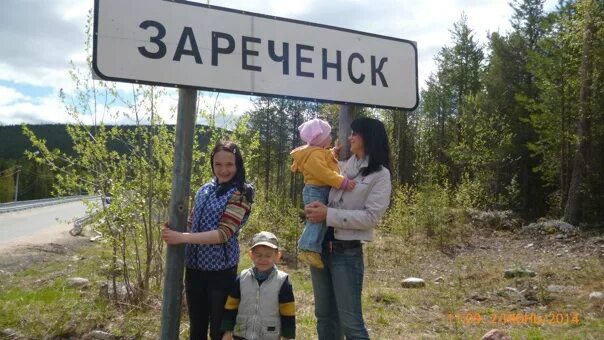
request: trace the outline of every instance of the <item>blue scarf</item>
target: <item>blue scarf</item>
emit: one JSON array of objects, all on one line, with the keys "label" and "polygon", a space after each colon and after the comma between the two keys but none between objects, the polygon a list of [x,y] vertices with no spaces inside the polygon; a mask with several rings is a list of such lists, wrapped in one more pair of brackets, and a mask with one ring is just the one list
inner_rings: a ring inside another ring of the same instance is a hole
[{"label": "blue scarf", "polygon": [[265,281],[267,280],[270,275],[275,269],[274,265],[273,267],[266,271],[261,271],[254,267],[253,268],[254,277],[255,277],[259,284],[260,285]]}]

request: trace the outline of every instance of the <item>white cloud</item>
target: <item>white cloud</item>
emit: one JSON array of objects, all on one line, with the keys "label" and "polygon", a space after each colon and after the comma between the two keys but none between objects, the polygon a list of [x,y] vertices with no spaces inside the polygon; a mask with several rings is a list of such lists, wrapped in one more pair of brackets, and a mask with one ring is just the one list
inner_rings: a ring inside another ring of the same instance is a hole
[{"label": "white cloud", "polygon": [[57,11],[62,19],[66,21],[72,21],[79,24],[85,21],[87,17],[89,10],[92,10],[92,1],[76,1],[64,0],[58,1],[54,0],[57,2]]},{"label": "white cloud", "polygon": [[73,88],[73,82],[70,80],[67,67],[63,68],[58,68],[44,67],[44,66],[22,69],[15,65],[0,62],[0,80],[14,83],[39,87],[50,87],[56,94],[60,88],[69,89]]},{"label": "white cloud", "polygon": [[223,109],[225,113],[229,115],[236,115],[238,116],[252,109],[253,105],[249,96],[220,93],[204,92],[200,105],[202,109],[204,109],[208,112],[219,112]]},{"label": "white cloud", "polygon": [[[0,87],[0,108],[21,101],[27,98],[27,97],[23,95],[23,94],[12,88],[1,86]],[[0,110],[2,113],[1,108]]]},{"label": "white cloud", "polygon": [[51,88],[53,93],[57,93],[60,88],[68,89],[72,87],[68,72],[70,68],[69,61],[73,59],[76,65],[82,65],[86,58],[82,58],[85,39],[84,26],[88,8],[92,8],[92,2],[65,0],[42,1],[26,0],[3,0],[3,9],[0,13],[0,58],[0,80],[26,85]]},{"label": "white cloud", "polygon": [[24,122],[36,124],[49,123],[67,123],[73,121],[65,112],[63,105],[56,97],[47,97],[37,98],[33,100],[28,100],[29,98],[21,94],[17,94],[18,99],[8,103],[0,103],[0,122],[6,125],[19,124]]}]

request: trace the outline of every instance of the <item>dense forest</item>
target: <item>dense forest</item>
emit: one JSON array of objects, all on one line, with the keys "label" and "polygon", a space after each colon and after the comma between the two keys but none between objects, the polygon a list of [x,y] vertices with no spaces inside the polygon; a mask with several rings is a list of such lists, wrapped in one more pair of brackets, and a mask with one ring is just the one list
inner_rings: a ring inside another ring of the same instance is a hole
[{"label": "dense forest", "polygon": [[[467,203],[479,209],[511,209],[528,219],[547,216],[564,219],[572,223],[591,223],[604,220],[604,154],[601,150],[604,133],[604,3],[600,1],[560,1],[556,11],[544,13],[542,0],[517,0],[510,3],[514,10],[511,33],[489,33],[487,46],[480,45],[464,14],[451,30],[451,42],[440,49],[434,61],[437,67],[422,90],[420,106],[413,112],[383,110],[357,109],[357,115],[375,115],[388,125],[392,143],[394,167],[393,171],[397,184],[427,188],[434,186],[447,187],[457,193],[467,193]],[[279,99],[260,98],[255,101],[255,109],[248,113],[252,130],[259,131],[263,150],[253,168],[264,188],[289,188],[290,198],[296,201],[300,181],[288,171],[288,151],[300,144],[296,128],[305,119],[315,115],[328,119],[337,127],[338,108],[330,105],[318,105]]]},{"label": "dense forest", "polygon": [[[17,200],[26,200],[50,197],[52,193],[52,188],[54,177],[48,166],[29,161],[25,156],[25,151],[33,148],[30,140],[23,134],[20,126],[0,126],[0,162],[0,203],[15,200],[15,191],[18,191]],[[49,148],[62,150],[69,154],[73,153],[71,141],[67,133],[66,125],[35,125],[31,127],[36,134],[47,141]],[[15,185],[17,180],[19,185]]]},{"label": "dense forest", "polygon": [[[21,125],[0,125],[0,149],[0,203],[15,200],[15,190],[19,190],[17,200],[27,200],[53,197],[53,185],[55,181],[54,173],[48,164],[38,163],[25,156],[26,151],[35,151],[32,142],[24,133]],[[27,126],[37,137],[46,141],[46,147],[50,150],[56,150],[70,156],[75,156],[72,139],[65,124],[40,124]],[[130,148],[121,138],[115,138],[107,140],[107,149],[122,154],[127,154]],[[136,127],[127,125],[115,126],[107,125],[107,129],[115,129],[124,133],[135,130]],[[204,147],[208,142],[208,136],[200,133],[197,136],[197,142]],[[174,126],[168,125],[167,129],[173,132]],[[19,183],[16,187],[17,172]]]}]

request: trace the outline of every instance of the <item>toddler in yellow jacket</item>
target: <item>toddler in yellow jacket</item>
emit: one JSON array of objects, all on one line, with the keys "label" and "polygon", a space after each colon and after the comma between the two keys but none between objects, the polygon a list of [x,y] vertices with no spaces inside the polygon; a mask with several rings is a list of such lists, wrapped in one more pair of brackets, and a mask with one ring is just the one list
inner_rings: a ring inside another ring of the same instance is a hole
[{"label": "toddler in yellow jacket", "polygon": [[[298,127],[301,139],[308,144],[296,148],[291,152],[293,163],[290,169],[294,172],[301,172],[304,178],[303,201],[305,205],[318,200],[326,205],[331,187],[338,189],[352,190],[357,183],[340,174],[337,160],[329,148],[332,142],[331,133],[331,128],[328,122],[320,119],[311,119]],[[298,260],[318,268],[324,267],[321,257],[322,242],[327,229],[324,223],[312,223],[306,219],[304,230],[298,243],[299,253]]]}]

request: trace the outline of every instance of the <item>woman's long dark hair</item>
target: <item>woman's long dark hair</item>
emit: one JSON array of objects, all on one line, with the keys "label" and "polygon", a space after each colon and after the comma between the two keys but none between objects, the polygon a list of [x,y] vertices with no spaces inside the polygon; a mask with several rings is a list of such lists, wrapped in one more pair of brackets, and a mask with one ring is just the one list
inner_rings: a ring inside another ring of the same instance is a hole
[{"label": "woman's long dark hair", "polygon": [[353,132],[361,136],[363,140],[365,154],[368,158],[368,167],[362,170],[362,175],[366,176],[372,173],[380,170],[382,166],[390,170],[390,149],[387,134],[383,123],[376,119],[366,117],[362,117],[354,120],[351,124],[351,128]]},{"label": "woman's long dark hair", "polygon": [[232,141],[219,141],[212,150],[210,160],[210,165],[213,173],[215,176],[213,164],[214,157],[217,152],[224,151],[234,154],[235,158],[236,173],[228,183],[236,186],[240,193],[242,193],[250,203],[253,202],[254,194],[253,186],[246,182],[246,174],[243,159],[240,148]]}]

